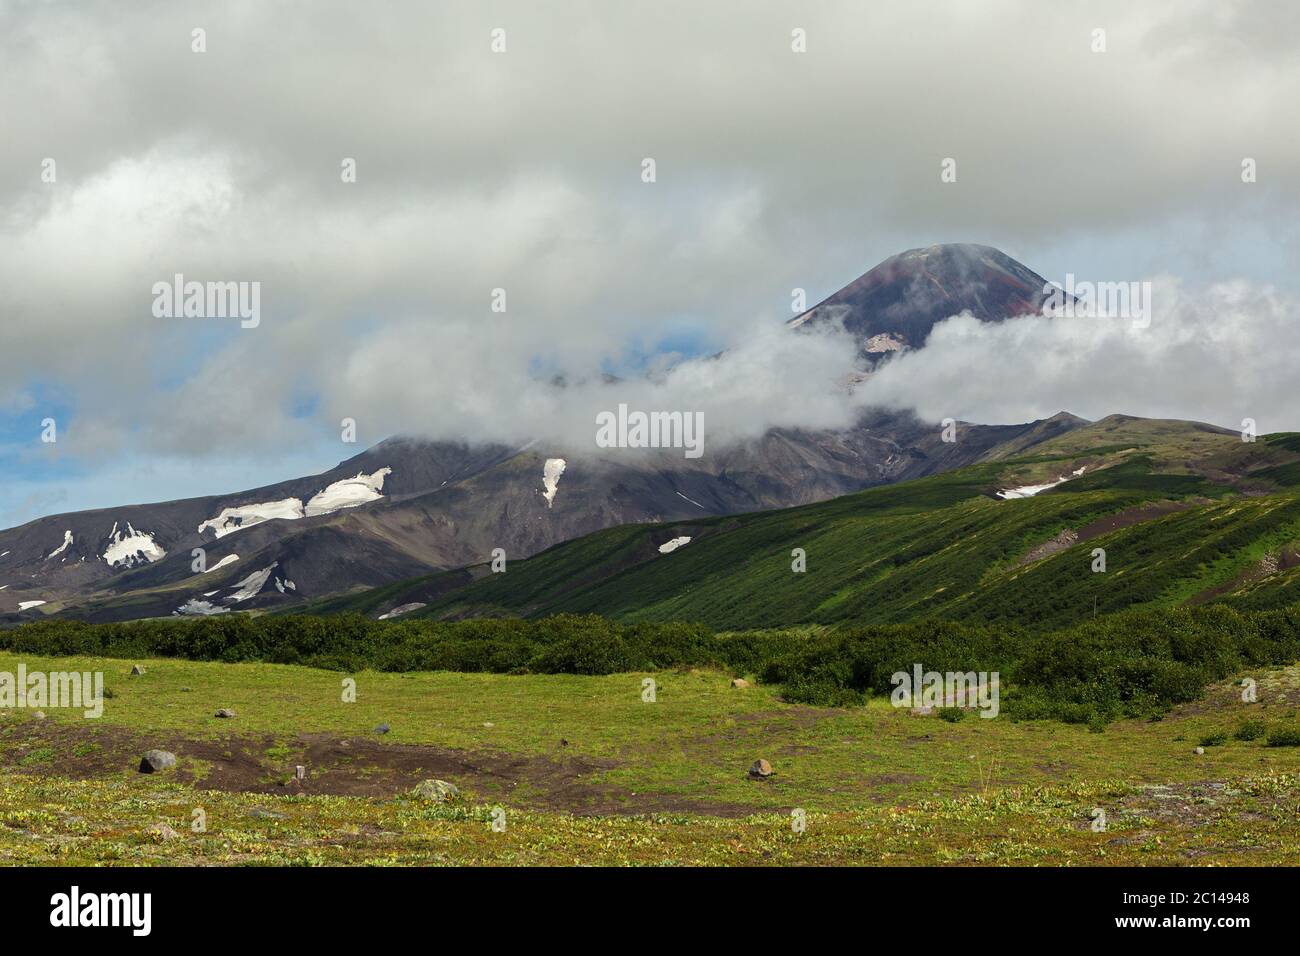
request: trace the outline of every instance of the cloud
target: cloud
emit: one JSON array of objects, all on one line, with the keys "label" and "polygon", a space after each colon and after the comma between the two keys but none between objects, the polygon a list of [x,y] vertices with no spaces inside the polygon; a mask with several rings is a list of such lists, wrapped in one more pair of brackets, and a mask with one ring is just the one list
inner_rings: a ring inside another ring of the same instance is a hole
[{"label": "cloud", "polygon": [[[562,14],[534,3],[318,3],[308,18],[294,3],[148,0],[123,6],[0,5],[0,106],[7,146],[0,154],[0,408],[41,390],[71,410],[63,452],[94,464],[141,455],[249,463],[249,486],[295,451],[337,434],[339,417],[355,417],[366,441],[397,431],[485,440],[547,428],[580,437],[592,410],[624,394],[649,407],[702,407],[717,434],[749,435],[767,425],[833,425],[843,414],[823,384],[841,377],[844,360],[827,341],[788,342],[778,334],[796,286],[814,302],[900,249],[942,241],[987,241],[1048,275],[1168,272],[1214,281],[1253,272],[1294,293],[1300,246],[1300,144],[1285,121],[1300,93],[1300,8],[1288,3],[1157,2],[1066,5],[1037,3],[752,3],[579,4]],[[190,278],[261,282],[263,318],[257,330],[215,320],[155,320],[148,290],[179,272]],[[596,385],[596,370],[621,369],[683,337],[725,360],[679,362],[660,384]],[[957,159],[958,182],[940,184],[939,161]],[[1240,182],[1244,156],[1259,161],[1259,182]],[[509,52],[492,54],[488,33],[505,28]],[[808,53],[790,51],[792,28],[807,30]],[[207,53],[191,53],[191,30],[207,30]],[[495,288],[508,291],[507,313],[489,310]],[[641,160],[657,160],[657,182],[641,181]],[[340,180],[343,159],[357,160],[357,183]],[[1107,29],[1107,52],[1089,48],[1096,27]],[[44,159],[57,162],[57,181],[41,180]],[[1275,328],[1286,355],[1297,333]]]},{"label": "cloud", "polygon": [[855,396],[863,403],[916,409],[924,418],[995,422],[1027,422],[1065,410],[1093,420],[1112,413],[1197,420],[1239,429],[1244,418],[1254,418],[1261,432],[1300,429],[1300,413],[1294,400],[1295,369],[1300,366],[1300,338],[1296,334],[1300,302],[1271,288],[1238,281],[1196,288],[1166,276],[1152,282],[1150,321],[1115,318],[1020,317],[987,324],[963,314],[936,324],[923,349],[898,356],[872,375]]}]

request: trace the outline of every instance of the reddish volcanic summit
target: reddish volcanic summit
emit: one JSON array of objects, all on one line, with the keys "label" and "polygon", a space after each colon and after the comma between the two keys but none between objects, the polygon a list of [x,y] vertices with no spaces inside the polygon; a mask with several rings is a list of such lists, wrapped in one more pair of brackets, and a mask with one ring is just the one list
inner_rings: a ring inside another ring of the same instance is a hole
[{"label": "reddish volcanic summit", "polygon": [[790,322],[793,327],[839,320],[870,353],[904,347],[921,347],[934,324],[966,310],[982,321],[999,321],[1012,316],[1041,313],[1046,279],[993,247],[974,244],[945,244],[909,250],[885,260],[847,286]]}]

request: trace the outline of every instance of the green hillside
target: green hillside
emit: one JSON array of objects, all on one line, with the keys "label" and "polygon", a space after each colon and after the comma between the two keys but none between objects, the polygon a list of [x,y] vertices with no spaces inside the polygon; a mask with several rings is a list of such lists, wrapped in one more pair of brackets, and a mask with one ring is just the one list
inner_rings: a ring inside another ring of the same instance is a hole
[{"label": "green hillside", "polygon": [[[942,475],[870,490],[805,507],[682,523],[618,527],[568,542],[493,574],[484,566],[430,577],[306,608],[315,612],[356,611],[373,615],[405,603],[424,602],[414,616],[546,615],[563,612],[596,613],[627,621],[691,620],[721,629],[780,627],[799,624],[886,623],[933,617],[1054,628],[1111,611],[1224,601],[1257,610],[1300,600],[1295,567],[1300,553],[1300,489],[1292,473],[1300,468],[1295,435],[1266,436],[1253,444],[1209,426],[1114,417],[1034,448],[1032,456],[986,462]],[[1082,468],[1084,473],[1033,497],[1005,500],[996,497],[997,490],[1050,481]],[[660,554],[659,546],[679,536],[692,539],[676,550]],[[792,571],[795,548],[806,554],[806,571]],[[1105,572],[1092,571],[1096,548],[1105,550]]]}]

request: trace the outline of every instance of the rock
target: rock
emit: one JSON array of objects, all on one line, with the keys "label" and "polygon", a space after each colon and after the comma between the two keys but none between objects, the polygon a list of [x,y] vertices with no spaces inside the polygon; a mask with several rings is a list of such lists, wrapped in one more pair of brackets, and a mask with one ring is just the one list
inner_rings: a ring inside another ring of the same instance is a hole
[{"label": "rock", "polygon": [[131,676],[143,676],[146,672],[144,667],[137,664],[132,666],[131,673],[130,671]]},{"label": "rock", "polygon": [[178,838],[177,832],[166,823],[156,823],[148,828],[147,832],[158,837],[162,840],[172,840]]},{"label": "rock", "polygon": [[932,714],[933,708],[929,706],[921,706],[910,709],[913,716],[928,716]]},{"label": "rock", "polygon": [[176,766],[177,760],[176,756],[169,752],[157,749],[151,749],[144,754],[139,767],[139,773],[152,773]]},{"label": "rock", "polygon": [[32,713],[33,719],[40,720],[46,720],[46,715],[43,711],[37,710]]},{"label": "rock", "polygon": [[281,820],[286,818],[285,814],[261,808],[255,808],[247,814],[249,817],[258,819]]},{"label": "rock", "polygon": [[486,728],[490,728],[494,727],[494,723],[492,722],[485,722],[481,725]]},{"label": "rock", "polygon": [[411,790],[411,795],[418,798],[432,801],[438,803],[445,803],[457,799],[460,794],[459,788],[447,781],[432,779],[423,781]]},{"label": "rock", "polygon": [[773,775],[772,767],[768,761],[760,758],[753,763],[748,772],[750,777],[761,779],[769,777]]},{"label": "rock", "polygon": [[731,681],[731,687],[742,689],[750,687],[750,683],[746,680],[742,678],[736,678]]},{"label": "rock", "polygon": [[377,734],[386,734],[390,732],[391,728],[388,723],[381,723],[375,727],[373,732]]},{"label": "rock", "polygon": [[223,708],[216,711],[215,716],[218,718],[234,718],[236,715],[233,710]]},{"label": "rock", "polygon": [[1206,749],[1202,746],[1197,746],[1194,751],[1196,755],[1204,755]]}]

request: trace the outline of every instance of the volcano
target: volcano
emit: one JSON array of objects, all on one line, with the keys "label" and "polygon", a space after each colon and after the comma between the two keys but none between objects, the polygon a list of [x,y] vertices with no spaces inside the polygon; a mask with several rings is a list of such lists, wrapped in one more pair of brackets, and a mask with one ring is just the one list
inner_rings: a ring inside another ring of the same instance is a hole
[{"label": "volcano", "polygon": [[891,257],[788,323],[793,329],[837,322],[854,335],[864,352],[877,353],[922,346],[935,323],[966,311],[981,321],[998,322],[1010,317],[1041,313],[1046,295],[1047,280],[992,246],[957,243],[912,249]]}]

